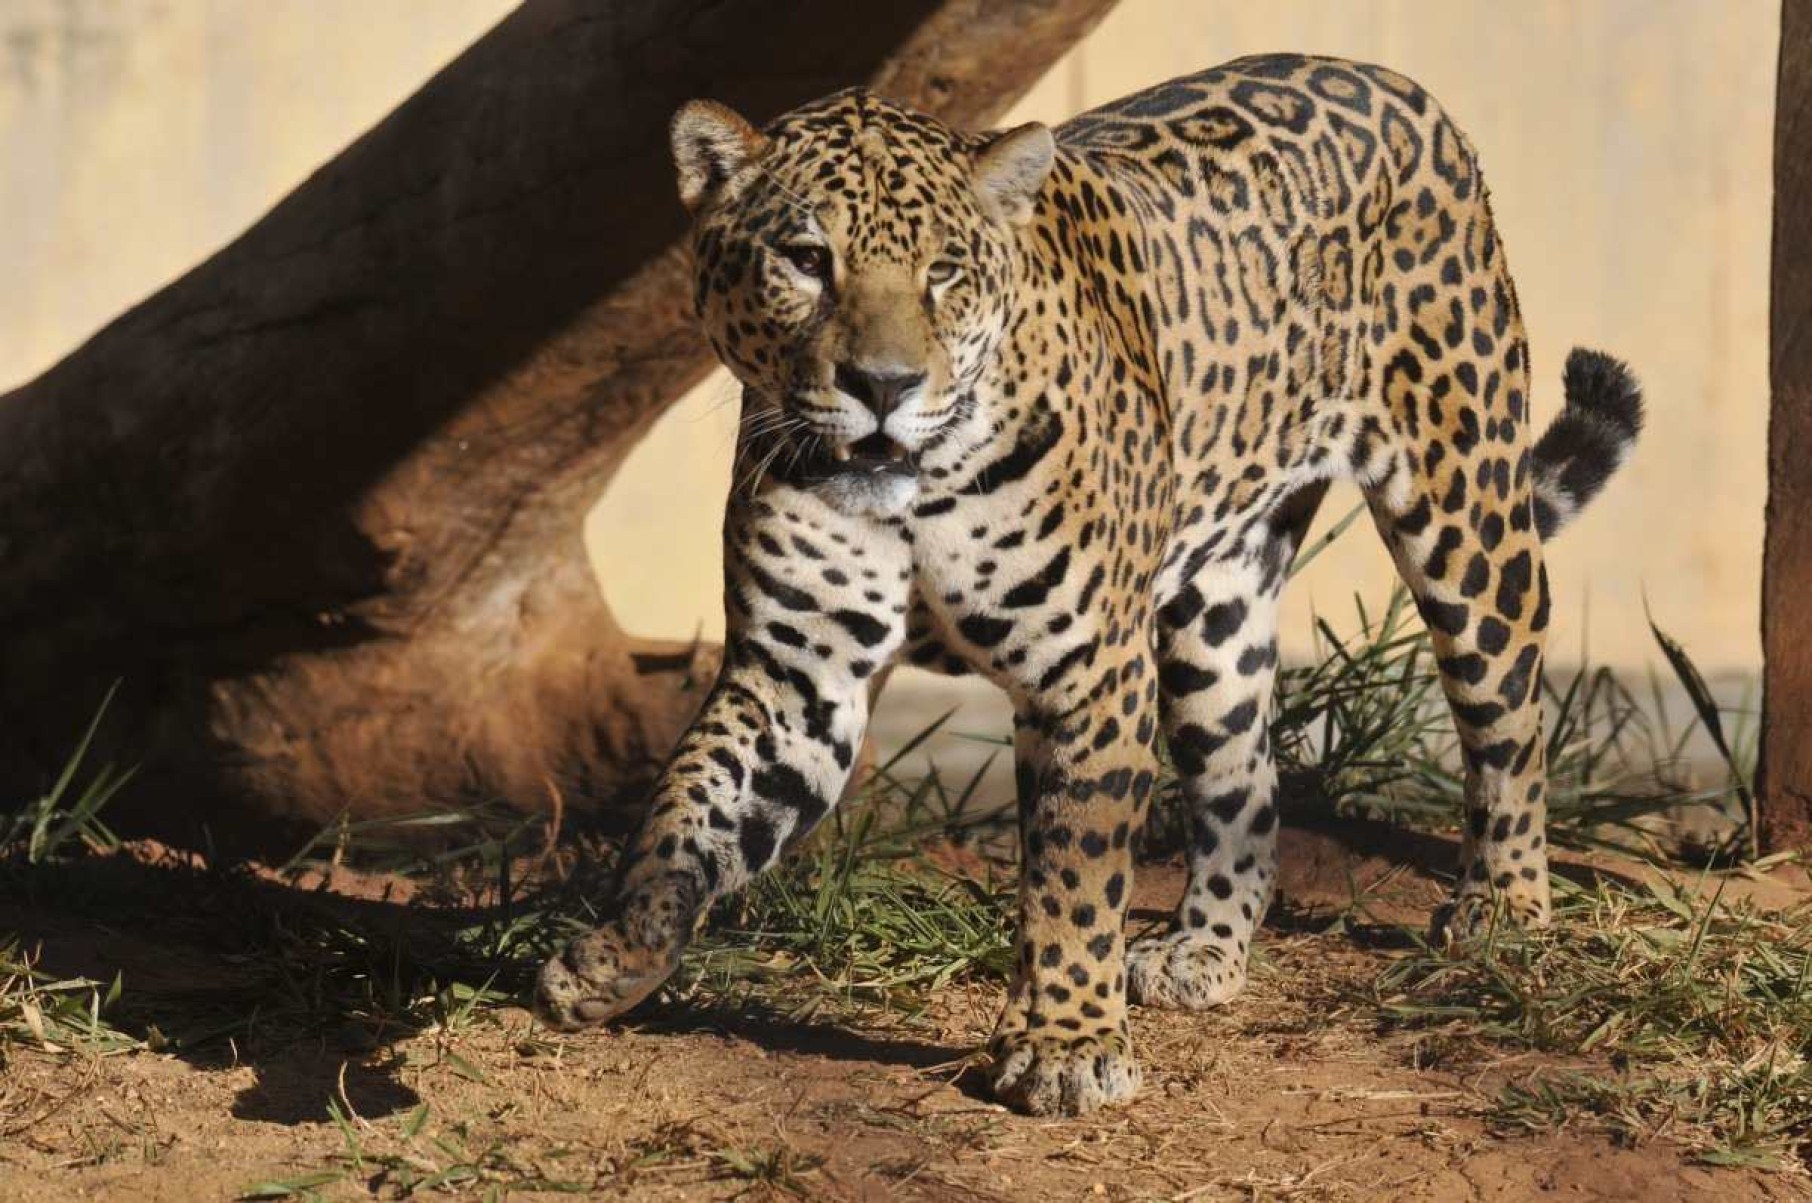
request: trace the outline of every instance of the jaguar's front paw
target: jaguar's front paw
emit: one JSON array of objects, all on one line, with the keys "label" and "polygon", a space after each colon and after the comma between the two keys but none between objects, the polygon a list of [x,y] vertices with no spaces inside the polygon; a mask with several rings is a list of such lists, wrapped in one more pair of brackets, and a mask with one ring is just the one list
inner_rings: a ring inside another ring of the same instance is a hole
[{"label": "jaguar's front paw", "polygon": [[993,1062],[989,1076],[991,1091],[998,1100],[1027,1114],[1077,1116],[1132,1098],[1141,1083],[1142,1072],[1133,1056],[1129,1037],[1122,1031],[1101,1036],[1064,1036],[1017,1031],[996,1037],[991,1048]]},{"label": "jaguar's front paw", "polygon": [[544,963],[536,985],[538,1009],[551,1024],[567,1030],[602,1022],[626,1012],[654,992],[677,968],[678,954],[638,948],[613,927],[603,927],[572,940],[562,952]]}]

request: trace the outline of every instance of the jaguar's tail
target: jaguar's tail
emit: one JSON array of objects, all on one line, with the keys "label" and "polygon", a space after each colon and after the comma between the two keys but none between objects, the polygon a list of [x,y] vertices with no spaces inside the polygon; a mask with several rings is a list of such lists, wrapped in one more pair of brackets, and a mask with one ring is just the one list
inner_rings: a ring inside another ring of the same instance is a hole
[{"label": "jaguar's tail", "polygon": [[1550,539],[1587,504],[1628,457],[1641,430],[1644,417],[1640,386],[1624,363],[1604,353],[1576,347],[1570,354],[1564,368],[1565,407],[1541,436],[1533,451],[1535,524],[1543,541]]}]

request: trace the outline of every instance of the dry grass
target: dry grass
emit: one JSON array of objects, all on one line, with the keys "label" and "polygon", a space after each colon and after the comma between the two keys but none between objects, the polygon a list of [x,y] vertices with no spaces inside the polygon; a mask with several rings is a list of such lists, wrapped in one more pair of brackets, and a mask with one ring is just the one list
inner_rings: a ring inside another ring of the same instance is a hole
[{"label": "dry grass", "polygon": [[1504,1085],[1496,1099],[1496,1117],[1507,1127],[1534,1131],[1578,1120],[1594,1122],[1625,1142],[1667,1137],[1711,1163],[1806,1169],[1812,1146],[1812,901],[1777,913],[1725,902],[1722,884],[1653,877],[1633,886],[1602,878],[1588,888],[1561,882],[1555,926],[1547,932],[1497,931],[1477,952],[1455,958],[1424,948],[1393,963],[1379,976],[1371,999],[1385,1024],[1407,1026],[1438,1040],[1536,1050],[1578,1062]]},{"label": "dry grass", "polygon": [[[1285,1057],[1374,1057],[1383,1040],[1417,1062],[1477,1066],[1470,1106],[1506,1133],[1590,1127],[1623,1142],[1672,1141],[1703,1161],[1803,1173],[1811,1156],[1812,906],[1771,912],[1725,900],[1721,877],[1635,870],[1582,887],[1559,883],[1557,924],[1547,933],[1500,932],[1464,956],[1426,948],[1414,929],[1376,920],[1362,890],[1318,932],[1278,935],[1262,946],[1253,989],[1268,994],[1261,1033]],[[82,1064],[152,1049],[231,1057],[327,1035],[376,1045],[403,1035],[430,1041],[451,1073],[477,1081],[487,1072],[458,1051],[460,1034],[510,1023],[538,959],[589,921],[609,855],[601,849],[564,880],[520,877],[546,838],[538,823],[480,811],[329,830],[278,872],[294,881],[331,862],[386,874],[416,897],[406,925],[337,900],[274,887],[268,874],[212,872],[182,861],[161,866],[159,909],[174,920],[205,915],[205,942],[244,971],[191,999],[180,1016],[138,1006],[131,985],[43,974],[18,941],[0,946],[0,1065],[26,1057]],[[784,866],[720,907],[666,996],[702,1013],[857,1021],[902,1032],[975,1032],[1011,965],[1012,869],[997,858],[1010,816],[975,806],[976,784],[901,775],[898,759]],[[1324,657],[1284,674],[1272,737],[1287,771],[1311,784],[1321,810],[1417,827],[1449,824],[1459,787],[1429,650],[1399,597],[1342,643],[1324,626]],[[651,1131],[583,1174],[565,1174],[556,1157],[532,1161],[422,1101],[401,1121],[373,1127],[342,1087],[325,1102],[341,1146],[303,1174],[248,1183],[246,1198],[309,1196],[352,1185],[393,1198],[429,1192],[591,1191],[671,1174],[770,1193],[812,1194],[820,1155],[715,1129],[704,1116]],[[1708,790],[1680,788],[1676,769],[1689,735],[1607,672],[1589,669],[1548,692],[1557,843],[1656,848],[1647,818],[1685,804],[1723,804],[1747,818],[1748,730],[1729,732],[1684,655],[1656,632],[1703,725],[1725,755],[1730,781]],[[0,896],[98,921],[144,908],[142,882],[85,875],[115,845],[100,812],[128,775],[84,765],[84,738],[54,791],[0,821]],[[1233,1194],[1318,1198],[1323,1186],[1306,1172],[1262,1180],[1213,1179]],[[68,1100],[0,1096],[0,1135]],[[533,1024],[511,1034],[515,1055],[538,1065],[556,1047]],[[1162,1029],[1147,1040],[1148,1064],[1202,1065],[1204,1056],[1168,1055]],[[423,859],[413,838],[424,824],[439,829],[443,853]],[[1147,847],[1161,853],[1176,817],[1160,808]],[[924,1165],[896,1167],[903,1181],[933,1182]],[[977,1140],[976,1129],[958,1123],[937,1139]],[[1437,1142],[1441,1132],[1409,1121],[1404,1131]],[[974,1012],[952,1028],[952,999]],[[1159,1072],[1157,1089],[1194,1089]]]}]

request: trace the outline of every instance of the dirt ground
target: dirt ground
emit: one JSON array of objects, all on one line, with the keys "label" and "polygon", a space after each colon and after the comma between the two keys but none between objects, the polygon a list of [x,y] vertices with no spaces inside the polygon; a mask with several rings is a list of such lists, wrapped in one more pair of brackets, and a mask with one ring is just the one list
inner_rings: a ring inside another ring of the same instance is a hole
[{"label": "dirt ground", "polygon": [[[770,1008],[667,1004],[616,1030],[568,1036],[545,1031],[524,1011],[503,1009],[411,1034],[342,1031],[240,1059],[233,1045],[204,1057],[137,1053],[81,1062],[15,1052],[0,1078],[0,1200],[398,1196],[408,1185],[428,1196],[526,1198],[563,1193],[605,1198],[706,1199],[787,1194],[826,1199],[1812,1199],[1812,1185],[1798,1176],[1700,1165],[1664,1138],[1625,1148],[1593,1128],[1528,1133],[1497,1130],[1487,1103],[1500,1086],[1564,1068],[1537,1056],[1456,1057],[1429,1033],[1386,1032],[1344,1000],[1392,954],[1381,927],[1337,923],[1359,888],[1377,920],[1425,912],[1440,887],[1413,865],[1448,865],[1452,845],[1431,836],[1381,850],[1359,828],[1287,833],[1282,889],[1250,991],[1226,1010],[1203,1015],[1137,1010],[1133,1023],[1147,1078],[1135,1103],[1079,1119],[1024,1119],[987,1101],[969,1054],[984,1040],[1000,998],[993,988],[956,985],[938,993],[926,1015],[855,1020],[781,1015]],[[185,941],[182,927],[100,929],[0,907],[0,926],[42,941],[45,967],[105,978],[120,969],[129,990],[181,996],[247,970]],[[1179,870],[1158,866],[1143,872],[1135,913],[1158,914],[1180,888]]]}]

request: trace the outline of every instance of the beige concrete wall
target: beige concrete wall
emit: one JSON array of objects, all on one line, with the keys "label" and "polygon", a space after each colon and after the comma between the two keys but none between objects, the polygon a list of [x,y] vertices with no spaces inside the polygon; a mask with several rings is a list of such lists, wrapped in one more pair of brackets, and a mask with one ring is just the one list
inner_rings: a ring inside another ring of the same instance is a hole
[{"label": "beige concrete wall", "polygon": [[111,318],[229,240],[514,7],[517,0],[0,0],[0,332],[0,390],[43,370]]},{"label": "beige concrete wall", "polygon": [[[1630,359],[1649,385],[1651,430],[1635,463],[1554,548],[1557,659],[1576,659],[1584,642],[1597,658],[1633,665],[1653,659],[1641,615],[1642,597],[1707,667],[1754,670],[1764,458],[1769,167],[1777,6],[1773,0],[1127,0],[1013,115],[1052,121],[1145,84],[1248,52],[1295,48],[1388,62],[1433,88],[1480,147],[1531,329],[1538,416],[1558,406],[1558,365],[1573,342],[1604,346]],[[513,0],[0,0],[0,387],[31,375],[111,316],[231,236],[510,8]],[[681,635],[718,629],[716,529],[734,422],[734,391],[719,377],[679,404],[627,464],[619,484],[588,521],[589,542],[617,612],[637,631]],[[1343,618],[1354,590],[1377,600],[1388,586],[1389,567],[1368,531],[1357,529],[1295,585],[1286,614],[1286,645],[1303,650],[1310,606]],[[1350,505],[1351,495],[1330,499],[1328,518]]]}]

